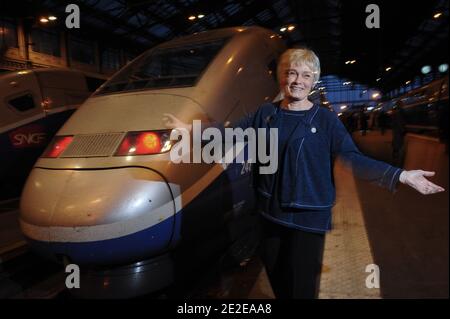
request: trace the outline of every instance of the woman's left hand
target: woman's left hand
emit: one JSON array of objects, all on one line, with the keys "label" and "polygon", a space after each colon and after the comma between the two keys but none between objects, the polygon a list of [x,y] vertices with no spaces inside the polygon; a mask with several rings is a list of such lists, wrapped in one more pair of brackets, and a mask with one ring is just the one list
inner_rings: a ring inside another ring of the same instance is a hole
[{"label": "woman's left hand", "polygon": [[412,170],[408,171],[403,171],[399,177],[399,181],[410,186],[418,191],[423,194],[431,194],[441,192],[445,190],[445,189],[427,180],[424,176],[434,176],[435,172],[426,171],[420,170]]}]

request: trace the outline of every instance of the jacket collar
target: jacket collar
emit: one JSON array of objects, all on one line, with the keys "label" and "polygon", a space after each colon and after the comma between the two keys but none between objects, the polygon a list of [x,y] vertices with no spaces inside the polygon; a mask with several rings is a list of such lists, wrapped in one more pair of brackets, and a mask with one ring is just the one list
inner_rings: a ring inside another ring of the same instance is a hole
[{"label": "jacket collar", "polygon": [[[319,108],[318,104],[314,104],[311,109],[308,110],[305,117],[299,117],[299,119],[303,125],[297,125],[294,131],[290,136],[287,142],[289,144],[292,139],[299,138],[305,138],[313,127],[311,124],[318,112]],[[280,103],[275,103],[273,113],[267,117],[267,121],[269,128],[277,128],[282,131],[282,117]],[[314,133],[317,132],[317,128],[314,128]]]},{"label": "jacket collar", "polygon": [[[266,117],[266,121],[268,124],[268,126],[272,128],[279,127],[280,123],[281,116],[281,101],[274,103],[274,107],[272,113],[270,114]],[[316,115],[318,111],[319,107],[316,103],[307,112],[305,117],[299,117],[300,120],[308,127],[311,125],[312,121]]]}]

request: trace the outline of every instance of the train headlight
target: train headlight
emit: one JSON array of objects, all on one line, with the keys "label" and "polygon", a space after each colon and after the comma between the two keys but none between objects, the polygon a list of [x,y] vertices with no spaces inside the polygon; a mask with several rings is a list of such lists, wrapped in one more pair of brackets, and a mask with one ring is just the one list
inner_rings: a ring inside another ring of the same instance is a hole
[{"label": "train headlight", "polygon": [[115,156],[122,156],[145,155],[164,153],[170,151],[172,144],[170,137],[170,130],[163,130],[159,131],[130,132],[129,132],[122,141],[115,154]]},{"label": "train headlight", "polygon": [[42,156],[42,157],[53,158],[57,158],[63,152],[64,152],[73,140],[73,136],[56,136],[44,152]]}]

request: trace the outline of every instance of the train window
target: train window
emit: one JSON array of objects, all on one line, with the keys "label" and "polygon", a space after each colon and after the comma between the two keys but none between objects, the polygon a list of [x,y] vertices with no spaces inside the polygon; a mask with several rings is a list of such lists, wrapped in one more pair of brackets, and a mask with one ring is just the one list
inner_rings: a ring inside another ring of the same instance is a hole
[{"label": "train window", "polygon": [[225,44],[226,39],[222,39],[204,43],[197,43],[175,47],[167,48],[157,48],[144,55],[127,66],[102,87],[97,94],[103,94],[115,92],[121,92],[139,89],[153,89],[177,87],[194,86],[203,72],[219,51]]},{"label": "train window", "polygon": [[33,108],[35,107],[33,97],[29,92],[28,94],[22,95],[18,97],[11,99],[8,103],[13,107],[19,111],[23,112]]}]

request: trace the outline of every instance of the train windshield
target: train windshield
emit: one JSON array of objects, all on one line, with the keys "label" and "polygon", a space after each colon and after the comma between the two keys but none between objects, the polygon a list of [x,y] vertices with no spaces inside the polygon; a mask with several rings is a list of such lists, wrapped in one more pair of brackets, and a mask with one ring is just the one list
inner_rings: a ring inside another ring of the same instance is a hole
[{"label": "train windshield", "polygon": [[96,94],[103,94],[145,89],[153,89],[194,86],[201,75],[208,65],[224,45],[227,39],[221,39],[208,42],[199,43],[167,48],[156,48],[139,58],[121,71],[103,86]]}]

